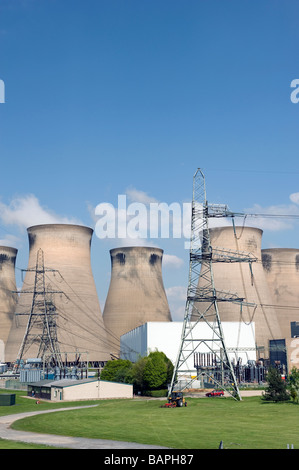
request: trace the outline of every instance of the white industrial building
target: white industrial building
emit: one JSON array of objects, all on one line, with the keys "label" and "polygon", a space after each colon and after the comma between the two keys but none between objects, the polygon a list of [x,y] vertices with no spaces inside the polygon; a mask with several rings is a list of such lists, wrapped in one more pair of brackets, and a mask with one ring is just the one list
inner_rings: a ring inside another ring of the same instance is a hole
[{"label": "white industrial building", "polygon": [[[121,358],[135,362],[141,357],[147,356],[151,352],[156,350],[164,352],[167,357],[175,364],[180,347],[183,322],[148,322],[136,328],[121,336],[120,344],[121,348]],[[246,364],[250,360],[256,361],[255,327],[254,323],[247,324],[239,322],[222,322],[222,326],[225,343],[227,349],[231,360],[235,360],[242,359],[242,364]],[[213,331],[205,322],[198,322],[194,328],[194,338],[212,339]],[[197,352],[210,352],[203,343],[197,350]],[[188,364],[189,368],[193,370],[193,355]]]}]

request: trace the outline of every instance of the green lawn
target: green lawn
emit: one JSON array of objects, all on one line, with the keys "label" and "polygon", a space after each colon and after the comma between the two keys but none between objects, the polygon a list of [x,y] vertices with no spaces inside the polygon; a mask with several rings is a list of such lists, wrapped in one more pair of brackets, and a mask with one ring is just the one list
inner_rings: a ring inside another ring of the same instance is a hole
[{"label": "green lawn", "polygon": [[[169,409],[160,407],[163,402],[159,400],[105,400],[96,402],[100,405],[94,408],[53,413],[33,417],[18,421],[12,426],[16,429],[73,436],[119,440],[158,445],[179,449],[217,449],[221,440],[225,449],[286,449],[288,444],[293,444],[295,449],[299,449],[299,406],[290,402],[284,403],[270,403],[264,402],[258,397],[244,399],[238,402],[230,398],[188,398],[188,407]],[[32,404],[28,405],[35,410],[37,405],[41,409],[58,406],[53,404],[35,405],[28,399]],[[15,412],[21,412],[24,404]],[[67,405],[74,406],[74,402]],[[78,405],[84,404],[78,401]],[[84,402],[90,404],[95,402]]]}]

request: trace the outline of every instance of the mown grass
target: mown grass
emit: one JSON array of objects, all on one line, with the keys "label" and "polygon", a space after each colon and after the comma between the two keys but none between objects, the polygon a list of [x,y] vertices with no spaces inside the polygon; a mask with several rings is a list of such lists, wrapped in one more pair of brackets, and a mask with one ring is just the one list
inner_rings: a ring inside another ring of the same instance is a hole
[{"label": "mown grass", "polygon": [[[230,398],[188,398],[188,407],[169,409],[160,407],[163,401],[153,399],[149,400],[134,399],[130,400],[106,400],[95,402],[99,404],[96,408],[66,411],[37,416],[20,420],[12,426],[16,429],[72,436],[118,440],[157,445],[179,449],[217,449],[221,440],[225,449],[286,449],[287,444],[293,444],[295,449],[299,447],[299,435],[298,431],[299,413],[299,406],[290,402],[280,403],[271,403],[263,402],[260,397],[251,397],[238,402]],[[54,407],[58,405],[42,403],[39,407],[49,406]],[[76,403],[68,403],[70,407]],[[65,402],[59,406],[66,406]]]}]

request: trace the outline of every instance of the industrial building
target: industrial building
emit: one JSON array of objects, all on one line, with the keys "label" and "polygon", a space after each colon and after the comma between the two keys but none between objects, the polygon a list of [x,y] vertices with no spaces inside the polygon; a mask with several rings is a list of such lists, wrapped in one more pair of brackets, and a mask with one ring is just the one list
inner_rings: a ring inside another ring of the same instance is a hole
[{"label": "industrial building", "polygon": [[[175,364],[179,350],[183,322],[148,322],[121,336],[121,358],[136,362],[141,357],[146,356],[151,352],[156,350],[164,352],[167,357]],[[237,322],[223,322],[223,328],[226,341],[226,346],[229,350],[231,360],[236,362],[241,359],[241,363],[245,364],[249,361],[256,361],[255,327],[254,323],[248,325]],[[211,336],[211,330],[203,323],[197,323],[194,330],[194,338],[198,338]],[[198,348],[198,352],[205,354],[211,352],[203,346]],[[194,358],[192,354],[189,360],[189,367],[194,368]]]},{"label": "industrial building", "polygon": [[107,330],[113,334],[118,340],[118,350],[115,350],[115,354],[119,356],[119,342],[121,335],[147,322],[171,322],[171,315],[164,287],[162,275],[162,264],[163,250],[153,247],[136,246],[132,247],[119,248],[110,250],[111,264],[111,280],[103,314],[104,323]]},{"label": "industrial building", "polygon": [[[161,323],[149,322],[129,332],[121,337],[121,358],[136,362],[140,357],[145,356],[156,350],[161,351],[175,364],[179,353],[183,322]],[[257,354],[255,340],[255,323],[248,324],[237,322],[223,322],[222,326],[227,350],[238,381],[243,382],[255,382],[259,383],[265,380],[266,368],[263,361],[256,361]],[[211,349],[206,347],[204,343],[195,339],[198,338],[213,339],[212,330],[204,322],[197,322],[193,328],[194,345],[190,344],[189,350],[190,354],[184,366],[186,370],[191,371],[195,379],[192,384],[192,389],[198,389],[215,387],[214,380],[209,379],[211,374],[219,381],[222,373],[220,365],[213,350],[216,352],[217,344],[210,343]],[[181,377],[180,383],[184,387],[184,382]],[[197,348],[195,352],[191,353],[193,347]],[[202,372],[198,376],[198,371]]]}]

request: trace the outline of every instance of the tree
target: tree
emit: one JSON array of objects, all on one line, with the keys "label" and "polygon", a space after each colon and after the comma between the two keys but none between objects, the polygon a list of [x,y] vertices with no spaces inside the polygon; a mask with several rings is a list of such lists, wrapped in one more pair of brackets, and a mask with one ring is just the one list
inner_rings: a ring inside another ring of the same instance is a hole
[{"label": "tree", "polygon": [[103,380],[116,382],[127,383],[131,373],[132,365],[131,361],[119,359],[120,360],[111,360],[107,362],[104,368],[101,373],[101,379]]},{"label": "tree", "polygon": [[163,352],[155,351],[156,352],[151,352],[148,357],[152,357],[152,355],[157,354],[155,353],[159,354],[164,361],[166,365],[166,370],[167,374],[166,379],[164,386],[166,387],[168,383],[170,383],[172,378],[174,367],[173,363],[170,360]]},{"label": "tree", "polygon": [[173,370],[173,365],[172,363],[163,352],[155,351],[144,357],[142,357],[134,364],[128,360],[112,360],[107,362],[101,373],[101,379],[109,381],[134,384],[134,392],[140,391],[143,392],[146,390],[154,390],[166,388],[168,383],[171,381]]},{"label": "tree", "polygon": [[172,363],[163,352],[157,351],[153,351],[148,356],[142,357],[133,365],[131,372],[132,382],[134,386],[134,390],[143,392],[146,391],[167,388],[167,384],[171,381],[173,370],[173,365]]},{"label": "tree", "polygon": [[149,354],[144,369],[143,376],[144,384],[148,390],[156,390],[164,387],[167,380],[167,367],[166,362],[164,357],[164,353],[156,351]]},{"label": "tree", "polygon": [[143,392],[145,389],[144,378],[143,380],[144,369],[147,362],[148,357],[142,357],[135,363],[134,363],[131,371],[132,375],[132,382],[134,387],[134,391],[137,392],[138,391]]},{"label": "tree", "polygon": [[298,404],[299,398],[299,372],[297,368],[295,367],[293,367],[291,371],[291,373],[288,378],[288,385],[287,387],[293,400],[293,402],[297,402]]},{"label": "tree", "polygon": [[275,367],[270,367],[266,378],[268,385],[262,397],[263,400],[276,402],[281,401],[286,401],[290,399],[290,396],[288,392],[286,383],[282,378],[280,372]]}]

